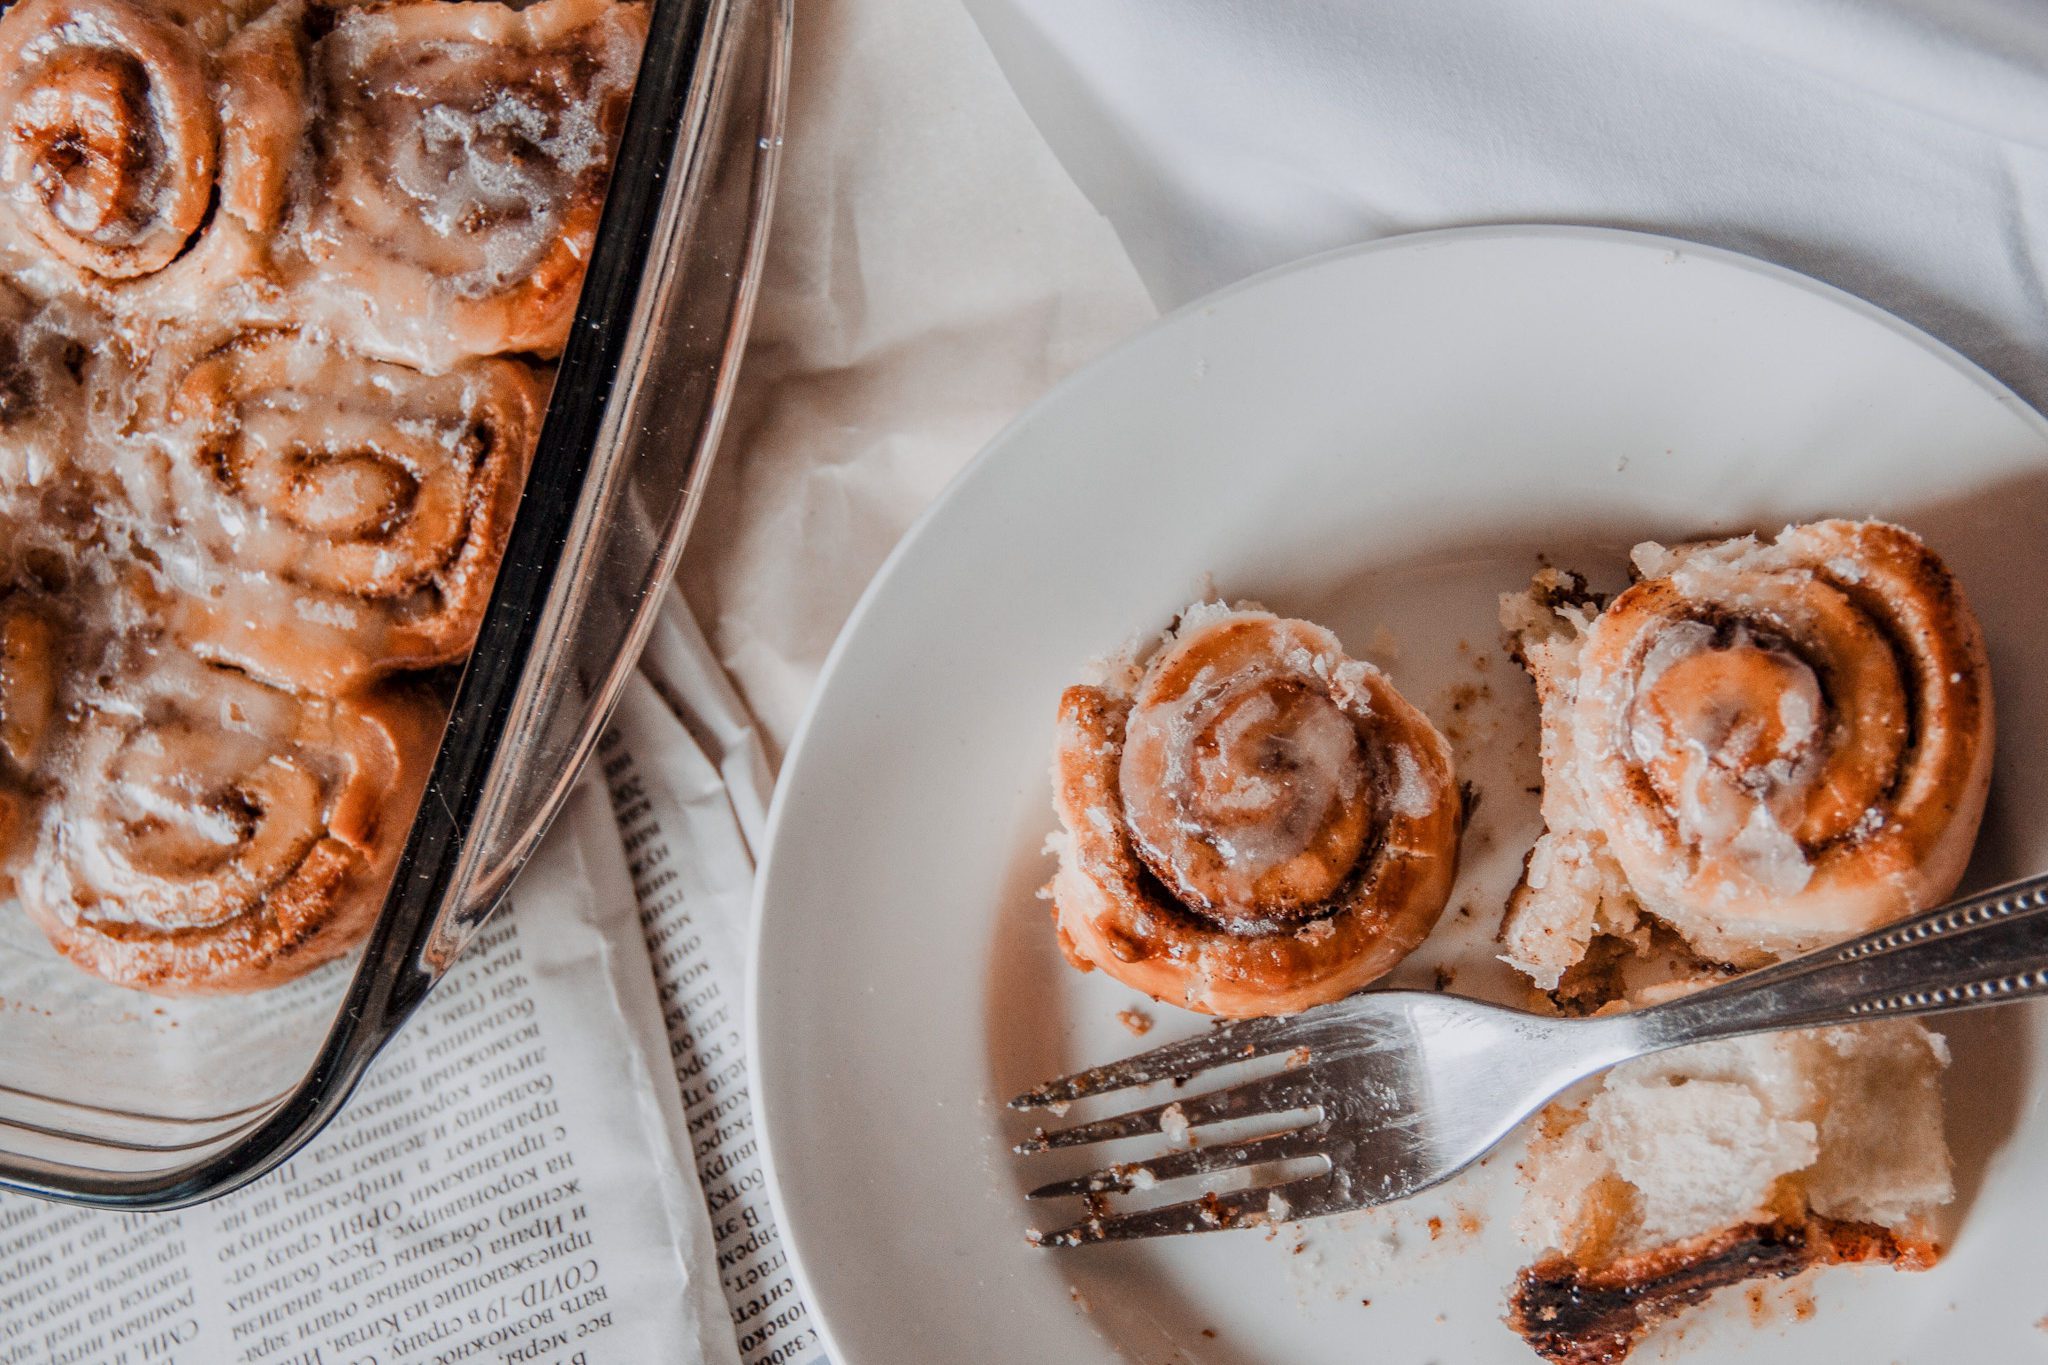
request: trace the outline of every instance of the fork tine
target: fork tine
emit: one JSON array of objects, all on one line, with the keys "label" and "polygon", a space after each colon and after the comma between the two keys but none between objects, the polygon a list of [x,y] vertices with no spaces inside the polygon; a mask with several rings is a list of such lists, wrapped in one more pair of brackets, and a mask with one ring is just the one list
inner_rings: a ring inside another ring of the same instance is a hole
[{"label": "fork tine", "polygon": [[1320,1111],[1324,1086],[1311,1075],[1290,1070],[1166,1103],[1049,1132],[1040,1130],[1012,1148],[1020,1155],[1161,1132],[1169,1112],[1177,1110],[1189,1128],[1226,1120],[1303,1110]]},{"label": "fork tine", "polygon": [[1316,1021],[1307,1016],[1250,1019],[1219,1026],[1197,1037],[1161,1046],[1126,1059],[1077,1072],[1045,1083],[1010,1100],[1010,1107],[1020,1110],[1058,1105],[1093,1095],[1187,1075],[1232,1062],[1289,1050],[1305,1042]]},{"label": "fork tine", "polygon": [[1331,1141],[1323,1125],[1319,1124],[1242,1142],[1178,1150],[1151,1160],[1115,1164],[1089,1174],[1044,1185],[1028,1193],[1030,1199],[1126,1192],[1157,1182],[1321,1155]]},{"label": "fork tine", "polygon": [[1130,1213],[1096,1216],[1051,1232],[1030,1234],[1034,1244],[1043,1247],[1074,1247],[1096,1243],[1272,1224],[1341,1211],[1358,1206],[1335,1171],[1266,1186],[1223,1194],[1210,1193],[1193,1200]]}]

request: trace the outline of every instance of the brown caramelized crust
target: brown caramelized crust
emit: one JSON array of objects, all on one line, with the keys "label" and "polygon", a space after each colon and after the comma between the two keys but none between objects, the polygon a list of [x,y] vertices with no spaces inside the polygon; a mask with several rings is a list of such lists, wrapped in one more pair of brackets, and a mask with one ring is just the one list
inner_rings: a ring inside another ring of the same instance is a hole
[{"label": "brown caramelized crust", "polygon": [[1653,1327],[1726,1287],[1746,1282],[1790,1278],[1812,1267],[1850,1263],[1886,1263],[1902,1270],[1927,1270],[1938,1260],[1938,1248],[1930,1242],[1907,1239],[1884,1227],[1812,1216],[1804,1221],[1741,1225],[1685,1244],[1663,1247],[1588,1269],[1563,1256],[1552,1256],[1522,1271],[1511,1297],[1508,1323],[1539,1356],[1555,1365],[1618,1365]]}]

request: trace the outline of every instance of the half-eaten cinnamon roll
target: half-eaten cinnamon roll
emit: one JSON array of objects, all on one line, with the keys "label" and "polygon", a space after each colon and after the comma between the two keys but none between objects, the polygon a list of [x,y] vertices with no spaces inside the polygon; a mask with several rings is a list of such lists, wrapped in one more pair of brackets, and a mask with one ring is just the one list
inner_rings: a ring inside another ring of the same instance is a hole
[{"label": "half-eaten cinnamon roll", "polygon": [[1651,1330],[1725,1288],[1851,1261],[1919,1271],[1939,1260],[1933,1216],[1954,1194],[1952,1165],[1944,1138],[1941,1082],[1947,1047],[1917,1022],[1895,1020],[1842,1028],[1797,1031],[1708,1044],[1631,1062],[1606,1075],[1591,1094],[1547,1108],[1519,1169],[1528,1189],[1516,1230],[1541,1256],[1520,1274],[1510,1296],[1509,1322],[1543,1359],[1557,1365],[1616,1365]]},{"label": "half-eaten cinnamon roll", "polygon": [[1055,803],[1064,831],[1051,892],[1062,948],[1082,971],[1096,967],[1162,1001],[1227,1017],[1289,1013],[1344,996],[1384,974],[1428,935],[1450,894],[1461,824],[1461,801],[1447,742],[1376,668],[1348,657],[1327,629],[1260,611],[1205,604],[1191,607],[1150,661],[1102,684],[1071,687],[1063,694],[1054,769]]},{"label": "half-eaten cinnamon roll", "polygon": [[1545,832],[1532,854],[1505,931],[1509,959],[1548,990],[1599,933],[1629,934],[1645,910],[1710,960],[1745,966],[1800,952],[1934,905],[1954,889],[1970,854],[1987,793],[1992,753],[1992,694],[1982,638],[1960,590],[1938,557],[1910,532],[1881,522],[1827,521],[1789,528],[1768,543],[1753,537],[1680,547],[1638,546],[1639,581],[1603,607],[1553,570],[1540,575],[1535,594],[1508,598],[1503,610],[1542,701]]},{"label": "half-eaten cinnamon roll", "polygon": [[49,761],[53,790],[39,821],[35,854],[18,881],[24,905],[51,942],[72,961],[118,985],[164,993],[240,992],[278,984],[339,955],[357,943],[374,918],[431,760],[440,711],[411,690],[378,691],[339,701],[297,697],[177,652],[153,653],[93,692]]}]

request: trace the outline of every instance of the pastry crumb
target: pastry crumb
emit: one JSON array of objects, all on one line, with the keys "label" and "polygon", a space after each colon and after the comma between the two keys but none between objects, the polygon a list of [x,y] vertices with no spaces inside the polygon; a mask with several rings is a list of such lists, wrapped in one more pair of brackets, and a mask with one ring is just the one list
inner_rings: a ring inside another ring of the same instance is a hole
[{"label": "pastry crumb", "polygon": [[1115,1017],[1117,1021],[1134,1036],[1143,1036],[1152,1030],[1154,1022],[1150,1015],[1136,1008],[1128,1008],[1118,1012]]}]

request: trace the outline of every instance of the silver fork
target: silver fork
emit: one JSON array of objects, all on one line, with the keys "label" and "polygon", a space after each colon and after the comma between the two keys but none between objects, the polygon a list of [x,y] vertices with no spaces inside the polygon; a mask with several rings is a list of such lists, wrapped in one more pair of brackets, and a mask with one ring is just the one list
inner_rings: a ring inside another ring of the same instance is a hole
[{"label": "silver fork", "polygon": [[[1172,1151],[1039,1186],[1028,1197],[1084,1196],[1091,1216],[1033,1238],[1039,1245],[1064,1247],[1315,1217],[1392,1202],[1436,1185],[1482,1158],[1534,1111],[1569,1086],[1626,1060],[1689,1044],[1772,1031],[1941,1012],[2048,994],[2048,875],[2021,881],[1654,1007],[1602,1018],[1558,1019],[1425,991],[1371,991],[1291,1017],[1235,1021],[1197,1037],[1046,1083],[1011,1101],[1013,1109],[1063,1112],[1072,1101],[1169,1079],[1179,1083],[1245,1065],[1259,1073],[1231,1084],[1053,1131],[1038,1130],[1014,1148],[1021,1155],[1164,1133],[1183,1139]],[[1229,1174],[1234,1187],[1154,1208],[1115,1213],[1100,1207],[1099,1198],[1184,1178]],[[1201,1143],[1194,1130],[1225,1123],[1256,1135]]]}]

